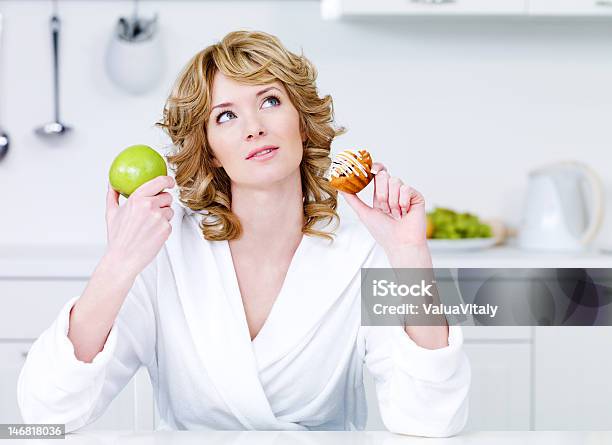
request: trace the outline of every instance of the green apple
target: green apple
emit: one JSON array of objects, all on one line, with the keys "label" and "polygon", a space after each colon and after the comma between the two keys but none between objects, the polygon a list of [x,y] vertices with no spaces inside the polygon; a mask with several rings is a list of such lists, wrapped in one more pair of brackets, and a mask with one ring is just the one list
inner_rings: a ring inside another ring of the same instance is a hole
[{"label": "green apple", "polygon": [[109,177],[111,187],[123,196],[127,198],[139,187],[146,182],[160,175],[167,175],[167,167],[164,159],[157,151],[146,145],[133,145],[120,152],[114,160],[110,168]]}]

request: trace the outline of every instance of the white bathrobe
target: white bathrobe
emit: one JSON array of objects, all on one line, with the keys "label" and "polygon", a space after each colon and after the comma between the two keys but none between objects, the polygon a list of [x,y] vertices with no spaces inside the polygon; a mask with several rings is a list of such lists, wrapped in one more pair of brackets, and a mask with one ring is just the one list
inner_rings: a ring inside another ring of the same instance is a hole
[{"label": "white bathrobe", "polygon": [[359,430],[365,428],[367,411],[363,380],[363,363],[374,376],[382,419],[390,432],[441,437],[458,433],[466,425],[471,369],[464,352],[462,330],[457,326],[450,326],[449,346],[431,351],[419,346],[399,327],[360,327],[360,267],[390,267],[384,252],[361,223],[342,221],[333,245],[323,238],[305,236],[294,255],[281,290],[259,334],[251,341],[228,243],[206,241],[197,225],[204,216],[183,206],[175,199],[172,205],[175,213],[171,222],[173,230],[163,249],[138,277],[123,304],[102,351],[89,364],[78,360],[67,336],[69,313],[78,296],[71,296],[49,328],[34,342],[19,377],[17,391],[20,410],[25,423],[63,423],[70,432],[96,420],[142,365],[148,369],[160,418],[159,430]]}]

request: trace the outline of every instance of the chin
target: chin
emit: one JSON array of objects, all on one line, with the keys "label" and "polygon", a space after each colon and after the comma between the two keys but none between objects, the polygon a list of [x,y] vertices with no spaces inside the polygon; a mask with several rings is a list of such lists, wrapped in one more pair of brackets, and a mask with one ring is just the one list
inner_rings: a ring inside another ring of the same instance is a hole
[{"label": "chin", "polygon": [[268,165],[263,168],[255,169],[249,171],[249,175],[243,182],[243,184],[258,188],[264,188],[275,183],[287,180],[294,175],[300,176],[299,163],[295,166]]}]

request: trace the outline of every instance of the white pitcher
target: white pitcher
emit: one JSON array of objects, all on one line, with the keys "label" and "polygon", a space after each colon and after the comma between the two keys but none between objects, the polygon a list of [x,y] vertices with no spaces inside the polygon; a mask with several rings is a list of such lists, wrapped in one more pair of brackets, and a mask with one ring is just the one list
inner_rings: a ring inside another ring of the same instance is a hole
[{"label": "white pitcher", "polygon": [[[596,235],[601,225],[603,212],[603,189],[601,181],[594,171],[585,165],[574,161],[566,161],[545,166],[530,172],[527,192],[522,220],[519,228],[517,240],[519,247],[530,250],[553,251],[582,251]],[[588,191],[585,191],[584,184],[588,184]]]}]

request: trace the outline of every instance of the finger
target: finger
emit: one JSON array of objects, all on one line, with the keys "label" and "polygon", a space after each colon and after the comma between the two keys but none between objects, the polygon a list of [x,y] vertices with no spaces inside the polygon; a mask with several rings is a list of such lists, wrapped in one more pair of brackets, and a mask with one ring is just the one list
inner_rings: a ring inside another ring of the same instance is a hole
[{"label": "finger", "polygon": [[167,192],[162,192],[152,198],[151,197],[154,208],[155,207],[161,208],[165,207],[169,207],[173,200],[173,195]]},{"label": "finger", "polygon": [[425,201],[423,195],[419,192],[413,188],[409,186],[401,186],[405,187],[405,191],[400,189],[400,197],[401,207],[404,208],[406,213],[416,206],[425,206]]},{"label": "finger", "polygon": [[175,184],[174,180],[171,176],[167,176],[161,175],[150,180],[146,182],[137,188],[132,194],[138,196],[147,196],[149,197],[154,196],[166,188],[173,188]]},{"label": "finger", "polygon": [[388,187],[388,174],[386,170],[383,170],[376,175],[374,179],[374,198],[373,207],[377,208],[386,213],[390,213],[390,209],[388,205],[389,190]]},{"label": "finger", "polygon": [[376,174],[382,171],[387,171],[387,169],[384,165],[384,164],[378,162],[374,162],[373,164],[372,162],[371,172],[374,174]]},{"label": "finger", "polygon": [[399,201],[400,209],[403,215],[407,214],[410,208],[410,187],[404,184],[400,186],[399,195]]},{"label": "finger", "polygon": [[373,209],[370,207],[357,196],[358,195],[343,192],[339,192],[344,198],[350,206],[356,213],[360,219],[364,218],[367,214],[367,212]]},{"label": "finger", "polygon": [[107,215],[113,214],[119,206],[119,193],[113,189],[109,182],[107,187],[106,204],[106,209]]},{"label": "finger", "polygon": [[164,218],[165,219],[169,221],[171,220],[174,214],[174,210],[170,207],[163,207],[159,209],[159,210]]},{"label": "finger", "polygon": [[393,177],[389,179],[389,193],[388,204],[391,211],[392,216],[397,219],[401,218],[401,212],[399,204],[399,199],[400,187],[402,184],[401,179]]}]

